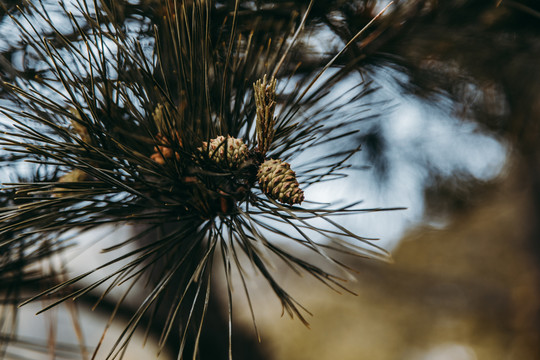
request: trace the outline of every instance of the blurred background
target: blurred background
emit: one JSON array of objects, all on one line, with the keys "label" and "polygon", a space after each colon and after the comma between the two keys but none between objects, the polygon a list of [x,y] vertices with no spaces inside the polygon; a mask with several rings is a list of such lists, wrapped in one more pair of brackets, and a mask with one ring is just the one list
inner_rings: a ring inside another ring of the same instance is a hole
[{"label": "blurred background", "polygon": [[[346,284],[356,295],[337,293],[308,277],[300,278],[286,271],[279,276],[299,302],[312,313],[309,330],[299,321],[281,315],[281,306],[255,274],[249,281],[261,343],[255,337],[251,316],[240,287],[235,292],[236,304],[233,354],[235,359],[330,359],[417,360],[540,359],[540,145],[540,6],[536,1],[472,0],[397,1],[369,32],[344,54],[344,59],[356,57],[362,71],[346,79],[353,82],[366,76],[377,88],[370,105],[379,115],[367,121],[358,141],[364,146],[357,165],[367,167],[343,180],[313,187],[306,197],[321,201],[361,194],[366,207],[406,207],[402,210],[367,214],[343,222],[357,234],[375,239],[393,254],[392,264],[369,260],[351,260],[358,271],[357,279]],[[23,338],[42,347],[30,347],[24,342],[10,344],[5,359],[48,359],[52,333],[66,347],[58,346],[56,358],[71,359],[78,350],[78,341],[89,347],[99,341],[110,310],[102,307],[91,313],[85,303],[76,310],[63,306],[52,315],[33,316],[38,307],[24,306],[20,312],[19,331]],[[385,1],[316,1],[302,39],[305,50],[322,58],[340,48],[389,2]],[[216,297],[201,346],[203,359],[226,359],[225,308]],[[16,68],[18,76],[32,76],[16,42],[9,38],[10,22],[0,9],[0,73],[8,79]],[[141,350],[141,340],[136,340],[127,359],[152,359],[157,351],[151,341]],[[305,8],[306,2],[275,2],[274,9]],[[105,338],[112,342],[122,328],[118,323]],[[24,2],[0,0],[9,9]],[[80,323],[71,321],[73,311],[79,312]],[[106,241],[86,254],[98,253]],[[247,9],[258,2],[241,2]],[[142,6],[143,2],[125,2],[131,6]]]}]

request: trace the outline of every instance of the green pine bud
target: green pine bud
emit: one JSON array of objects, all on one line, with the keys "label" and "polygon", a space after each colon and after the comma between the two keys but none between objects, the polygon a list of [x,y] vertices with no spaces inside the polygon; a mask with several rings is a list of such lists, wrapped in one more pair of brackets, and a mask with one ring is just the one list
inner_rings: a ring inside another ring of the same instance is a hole
[{"label": "green pine bud", "polygon": [[256,125],[256,130],[259,150],[263,155],[268,151],[275,135],[275,122],[274,115],[276,104],[276,81],[273,76],[268,82],[265,74],[263,80],[259,80],[253,85],[254,89],[254,95],[256,106],[256,112],[257,116]]}]

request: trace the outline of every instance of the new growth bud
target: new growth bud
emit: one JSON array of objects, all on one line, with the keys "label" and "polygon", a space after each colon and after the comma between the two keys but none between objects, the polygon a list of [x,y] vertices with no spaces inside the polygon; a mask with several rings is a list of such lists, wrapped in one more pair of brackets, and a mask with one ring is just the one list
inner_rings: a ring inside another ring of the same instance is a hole
[{"label": "new growth bud", "polygon": [[276,86],[276,81],[274,77],[271,78],[269,82],[268,82],[265,74],[263,80],[259,80],[253,85],[257,117],[256,124],[257,138],[259,150],[264,155],[269,149],[274,137],[275,133],[274,127],[275,123],[274,115],[276,103],[276,94],[275,90]]}]

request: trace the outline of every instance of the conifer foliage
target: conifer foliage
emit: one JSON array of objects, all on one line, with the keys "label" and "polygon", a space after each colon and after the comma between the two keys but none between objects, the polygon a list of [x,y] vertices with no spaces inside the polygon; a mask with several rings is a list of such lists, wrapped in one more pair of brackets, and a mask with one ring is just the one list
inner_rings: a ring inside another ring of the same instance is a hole
[{"label": "conifer foliage", "polygon": [[[25,2],[25,7],[9,13],[36,74],[30,78],[14,68],[6,68],[0,78],[3,100],[1,104],[3,165],[14,181],[4,181],[0,214],[0,275],[11,304],[26,303],[45,298],[51,302],[42,310],[95,293],[99,285],[108,285],[99,301],[105,301],[112,289],[121,284],[139,284],[146,290],[120,338],[108,352],[107,359],[121,358],[135,330],[144,322],[160,321],[159,347],[165,347],[177,327],[182,329],[179,335],[178,358],[196,356],[198,341],[213,285],[213,273],[220,272],[229,284],[229,321],[232,321],[231,286],[244,287],[249,301],[244,262],[251,263],[281,302],[285,312],[306,322],[304,310],[275,279],[270,263],[280,261],[295,271],[308,273],[333,289],[343,289],[341,253],[383,258],[386,252],[340,225],[337,217],[368,211],[357,207],[358,201],[339,206],[313,202],[308,191],[312,184],[345,176],[352,157],[360,148],[353,140],[363,116],[343,116],[342,105],[328,101],[342,79],[355,70],[350,66],[332,67],[325,56],[319,56],[320,66],[299,66],[307,47],[302,38],[313,3],[297,5],[286,17],[269,3],[155,0],[146,2],[77,0],[69,2]],[[47,277],[50,288],[23,301],[22,294],[11,294],[25,281],[43,282],[46,275],[35,272],[35,266],[78,240],[76,236],[108,224],[120,225],[135,224],[144,230],[104,251],[115,254],[115,259],[73,278]],[[355,84],[350,107],[363,108],[372,89],[368,83]],[[311,252],[334,265],[337,273],[330,273],[304,257]],[[99,281],[82,281],[98,271],[107,272]],[[284,243],[300,245],[305,251],[293,254]],[[156,316],[166,304],[166,316]],[[129,285],[121,301],[131,295]]]}]

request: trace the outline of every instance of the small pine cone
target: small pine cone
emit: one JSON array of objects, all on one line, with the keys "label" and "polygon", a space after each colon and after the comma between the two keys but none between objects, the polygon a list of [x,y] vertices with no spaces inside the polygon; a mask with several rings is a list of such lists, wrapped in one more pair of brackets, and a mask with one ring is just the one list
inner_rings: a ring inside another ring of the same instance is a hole
[{"label": "small pine cone", "polygon": [[294,171],[292,171],[288,163],[280,160],[268,160],[261,164],[257,175],[262,191],[271,198],[290,205],[299,204],[304,200],[304,193],[300,188]]},{"label": "small pine cone", "polygon": [[203,142],[203,147],[198,149],[201,151],[209,151],[208,157],[220,165],[229,165],[232,167],[239,167],[247,160],[248,154],[248,149],[241,139],[239,139],[229,136],[226,139],[223,135],[211,140],[209,146],[207,142]]}]

